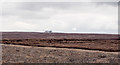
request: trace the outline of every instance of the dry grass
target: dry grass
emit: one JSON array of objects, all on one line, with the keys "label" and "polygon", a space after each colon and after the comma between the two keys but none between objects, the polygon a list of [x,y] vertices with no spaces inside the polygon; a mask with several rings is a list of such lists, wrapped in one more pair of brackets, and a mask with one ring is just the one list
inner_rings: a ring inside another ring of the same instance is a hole
[{"label": "dry grass", "polygon": [[118,53],[116,52],[110,52],[96,51],[84,50],[78,49],[74,49],[60,48],[44,47],[35,47],[29,46],[13,45],[7,45],[3,44],[2,46],[3,50],[2,62],[5,63],[103,63],[118,62]]}]

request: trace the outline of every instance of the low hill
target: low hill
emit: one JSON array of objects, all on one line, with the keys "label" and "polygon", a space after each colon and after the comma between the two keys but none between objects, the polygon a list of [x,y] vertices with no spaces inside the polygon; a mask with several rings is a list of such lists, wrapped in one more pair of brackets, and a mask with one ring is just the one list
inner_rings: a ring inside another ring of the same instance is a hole
[{"label": "low hill", "polygon": [[52,39],[50,38],[55,39],[118,39],[118,35],[116,34],[88,34],[74,33],[49,33],[35,32],[2,32],[2,38],[5,39]]}]

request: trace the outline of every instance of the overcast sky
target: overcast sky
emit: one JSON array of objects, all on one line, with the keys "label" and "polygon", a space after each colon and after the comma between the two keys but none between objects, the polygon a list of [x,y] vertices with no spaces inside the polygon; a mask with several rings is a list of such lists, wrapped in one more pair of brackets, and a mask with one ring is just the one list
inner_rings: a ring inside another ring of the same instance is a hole
[{"label": "overcast sky", "polygon": [[95,3],[91,2],[20,2],[22,3],[18,2],[14,3],[6,2],[2,4],[2,28],[0,28],[1,31],[25,31],[31,32],[29,31],[38,32],[38,31],[42,32],[46,30],[51,30],[57,32],[62,32],[79,33],[113,33],[117,33],[118,31],[118,6],[117,2],[93,2]]}]

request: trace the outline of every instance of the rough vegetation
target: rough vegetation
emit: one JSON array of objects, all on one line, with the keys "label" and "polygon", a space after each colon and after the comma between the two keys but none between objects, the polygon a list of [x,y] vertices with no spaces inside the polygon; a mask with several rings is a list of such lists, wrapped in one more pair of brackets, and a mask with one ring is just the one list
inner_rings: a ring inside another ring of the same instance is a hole
[{"label": "rough vegetation", "polygon": [[120,43],[119,35],[115,34],[84,34],[66,33],[47,33],[29,32],[2,32],[2,40],[0,40],[0,43],[2,43],[3,52],[2,61],[4,63],[103,63],[118,62],[118,59],[120,59],[118,56],[118,52],[120,52],[120,48],[119,47]]}]

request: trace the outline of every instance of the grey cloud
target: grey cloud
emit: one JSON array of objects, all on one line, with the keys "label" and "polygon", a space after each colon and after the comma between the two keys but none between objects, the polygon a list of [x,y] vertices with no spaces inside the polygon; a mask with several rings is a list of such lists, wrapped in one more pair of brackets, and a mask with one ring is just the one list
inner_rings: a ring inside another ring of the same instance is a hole
[{"label": "grey cloud", "polygon": [[[47,29],[50,29],[54,31],[75,32],[99,32],[116,33],[117,31],[117,3],[108,3],[110,2],[104,3],[89,3],[71,2],[65,3],[59,2],[61,3],[55,2],[35,2],[24,2],[22,3],[8,3],[4,4],[3,13],[3,29],[1,30],[20,30],[27,31],[31,30],[38,31],[43,31]],[[8,24],[7,25],[7,26],[4,25]]]},{"label": "grey cloud", "polygon": [[19,6],[18,8],[32,11],[37,11],[38,9],[38,11],[45,7],[59,8],[64,9],[71,8],[71,6],[75,7],[79,6],[79,7],[88,5],[90,3],[98,5],[100,5],[100,6],[105,4],[113,6],[119,6],[117,4],[119,3],[115,2],[90,2],[86,3],[80,2],[22,2],[24,3],[19,3],[18,2]]},{"label": "grey cloud", "polygon": [[116,2],[120,1],[120,0],[4,0],[4,2]]}]

